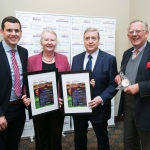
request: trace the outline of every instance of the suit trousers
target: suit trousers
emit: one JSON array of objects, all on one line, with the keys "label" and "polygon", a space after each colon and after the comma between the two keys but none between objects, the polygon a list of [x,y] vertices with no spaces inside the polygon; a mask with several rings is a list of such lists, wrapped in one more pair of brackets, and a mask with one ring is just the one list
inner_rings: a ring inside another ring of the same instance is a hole
[{"label": "suit trousers", "polygon": [[20,141],[22,133],[24,128],[25,120],[25,108],[23,103],[21,101],[19,104],[15,105],[10,105],[8,108],[8,110],[5,116],[6,120],[7,120],[8,126],[6,130],[4,131],[0,131],[0,150],[18,150],[18,145]]},{"label": "suit trousers", "polygon": [[[123,115],[124,119],[124,140],[123,138],[124,146],[124,150],[150,150],[150,132],[148,131],[141,131],[136,124],[135,112],[135,108],[131,107],[128,104],[130,103],[127,103],[127,106],[125,101],[124,108],[124,113],[123,111],[124,117]],[[128,98],[128,102],[130,100],[134,102],[133,99],[134,97],[129,96],[125,96],[125,98]]]},{"label": "suit trousers", "polygon": [[61,144],[62,134],[64,118],[62,115],[61,111],[57,112],[43,116],[36,118],[33,119],[35,134],[35,136],[36,150],[61,150],[62,148]]},{"label": "suit trousers", "polygon": [[[87,136],[88,120],[89,120],[88,116],[75,116],[73,117],[74,123],[74,134],[75,146],[75,150],[87,150]],[[100,123],[92,123],[93,128],[95,132],[98,143],[98,150],[109,150],[109,143],[108,136],[107,125],[108,127],[107,120],[106,122]]]}]

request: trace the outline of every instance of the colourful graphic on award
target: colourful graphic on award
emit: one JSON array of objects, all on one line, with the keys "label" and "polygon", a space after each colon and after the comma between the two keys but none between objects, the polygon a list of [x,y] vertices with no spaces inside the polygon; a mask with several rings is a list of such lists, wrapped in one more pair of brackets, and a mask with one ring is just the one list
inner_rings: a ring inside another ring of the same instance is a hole
[{"label": "colourful graphic on award", "polygon": [[67,89],[67,93],[68,103],[68,107],[78,107],[83,106],[81,107],[87,106],[86,91],[85,83],[81,82],[78,82],[68,83],[68,81],[66,85]]},{"label": "colourful graphic on award", "polygon": [[39,108],[44,107],[48,105],[53,105],[54,103],[53,91],[52,82],[50,81],[47,82],[47,81],[42,80],[38,82],[36,81],[35,81],[33,86],[34,90],[35,102],[36,108]]}]

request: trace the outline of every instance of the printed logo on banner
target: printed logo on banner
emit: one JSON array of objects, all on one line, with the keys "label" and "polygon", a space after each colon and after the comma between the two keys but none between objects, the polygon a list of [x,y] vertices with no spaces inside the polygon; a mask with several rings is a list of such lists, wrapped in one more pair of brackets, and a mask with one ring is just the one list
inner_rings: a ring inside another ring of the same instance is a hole
[{"label": "printed logo on banner", "polygon": [[62,34],[61,37],[64,38],[69,38],[69,35],[65,34]]},{"label": "printed logo on banner", "polygon": [[30,24],[30,30],[38,30],[39,31],[42,27],[42,25],[38,25],[37,23],[37,25],[33,24]]},{"label": "printed logo on banner", "polygon": [[18,14],[17,18],[22,22],[25,21],[29,21],[31,18],[31,16],[26,14],[27,15],[24,15]]},{"label": "printed logo on banner", "polygon": [[46,30],[57,30],[57,28],[56,27],[48,26],[44,26],[43,29]]},{"label": "printed logo on banner", "polygon": [[72,33],[72,39],[78,39],[83,38],[83,35],[81,34],[76,34]]},{"label": "printed logo on banner", "polygon": [[82,22],[82,19],[78,18],[72,18],[72,23],[77,23],[77,24]]},{"label": "printed logo on banner", "polygon": [[92,23],[95,24],[101,24],[102,22],[102,20],[95,19],[94,18]]},{"label": "printed logo on banner", "polygon": [[111,53],[111,54],[115,51],[108,49],[106,50],[105,51],[105,52],[110,53]]},{"label": "printed logo on banner", "polygon": [[95,28],[100,32],[104,31],[104,29],[102,28]]},{"label": "printed logo on banner", "polygon": [[108,35],[108,38],[114,38],[114,36],[112,35]]},{"label": "printed logo on banner", "polygon": [[82,22],[87,23],[91,23],[91,21],[89,20],[85,20]]},{"label": "printed logo on banner", "polygon": [[72,27],[72,30],[79,30],[79,28],[77,27]]},{"label": "printed logo on banner", "polygon": [[43,22],[53,22],[55,18],[51,16],[43,16]]},{"label": "printed logo on banner", "polygon": [[33,37],[39,37],[37,38],[41,37],[41,34],[34,34]]},{"label": "printed logo on banner", "polygon": [[20,42],[19,45],[33,45],[32,41],[31,43],[27,42],[26,42]]},{"label": "printed logo on banner", "polygon": [[21,28],[23,29],[27,28],[27,25],[23,25],[22,23]]},{"label": "printed logo on banner", "polygon": [[33,19],[32,17],[33,21],[41,21],[41,18],[37,17],[33,17]]},{"label": "printed logo on banner", "polygon": [[35,40],[34,43],[35,46],[41,46],[40,41],[41,40]]},{"label": "printed logo on banner", "polygon": [[57,52],[62,53],[69,53],[64,51],[66,50],[58,49],[57,49]]},{"label": "printed logo on banner", "polygon": [[57,19],[56,22],[69,22],[68,19]]},{"label": "printed logo on banner", "polygon": [[103,41],[102,43],[101,41],[99,45],[104,45]]},{"label": "printed logo on banner", "polygon": [[68,46],[70,42],[64,41],[59,41],[57,45],[60,46]]},{"label": "printed logo on banner", "polygon": [[83,43],[75,42],[71,44],[77,46],[84,45]]},{"label": "printed logo on banner", "polygon": [[105,41],[105,46],[113,46],[114,44],[114,42],[111,42]]},{"label": "printed logo on banner", "polygon": [[36,54],[41,52],[41,50],[33,50],[34,54],[35,52]]},{"label": "printed logo on banner", "polygon": [[65,26],[59,25],[58,27],[58,31],[68,31],[69,30],[69,26]]},{"label": "printed logo on banner", "polygon": [[114,21],[107,20],[105,21],[104,22],[103,24],[114,24]]}]

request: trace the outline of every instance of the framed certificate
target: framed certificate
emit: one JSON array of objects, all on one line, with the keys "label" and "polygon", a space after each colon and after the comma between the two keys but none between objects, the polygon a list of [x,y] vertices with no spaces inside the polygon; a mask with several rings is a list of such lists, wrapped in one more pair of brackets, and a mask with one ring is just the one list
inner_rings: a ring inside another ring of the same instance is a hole
[{"label": "framed certificate", "polygon": [[27,96],[30,97],[31,101],[31,103],[29,107],[29,119],[34,118],[39,116],[44,115],[48,113],[52,113],[59,110],[58,102],[57,89],[58,73],[58,69],[50,69],[52,70],[48,70],[32,72],[25,73],[26,81]]},{"label": "framed certificate", "polygon": [[60,84],[62,91],[63,103],[64,111],[64,115],[79,115],[88,114],[86,115],[92,114],[92,108],[91,110],[88,106],[88,102],[90,102],[92,98],[92,88],[90,84],[91,74],[91,72],[86,70],[82,71],[78,71],[60,72],[59,74]]}]

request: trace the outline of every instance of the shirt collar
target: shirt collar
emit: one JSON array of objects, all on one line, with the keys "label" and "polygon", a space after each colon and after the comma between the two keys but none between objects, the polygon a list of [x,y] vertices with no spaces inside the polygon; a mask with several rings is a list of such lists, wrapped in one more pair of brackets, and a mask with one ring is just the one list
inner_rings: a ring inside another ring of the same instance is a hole
[{"label": "shirt collar", "polygon": [[[143,48],[145,48],[147,44],[147,40],[144,45],[137,51],[140,52],[143,50],[145,49]],[[134,47],[134,50],[132,52],[134,53],[136,49]]]},{"label": "shirt collar", "polygon": [[[4,40],[3,39],[2,43],[5,51],[7,52],[12,50],[12,49],[9,45],[8,46]],[[17,51],[17,46],[14,48],[13,49]]]},{"label": "shirt collar", "polygon": [[99,51],[99,47],[94,53],[90,54],[86,52],[85,57],[86,58],[88,59],[88,55],[91,55],[93,59],[96,59]]}]

